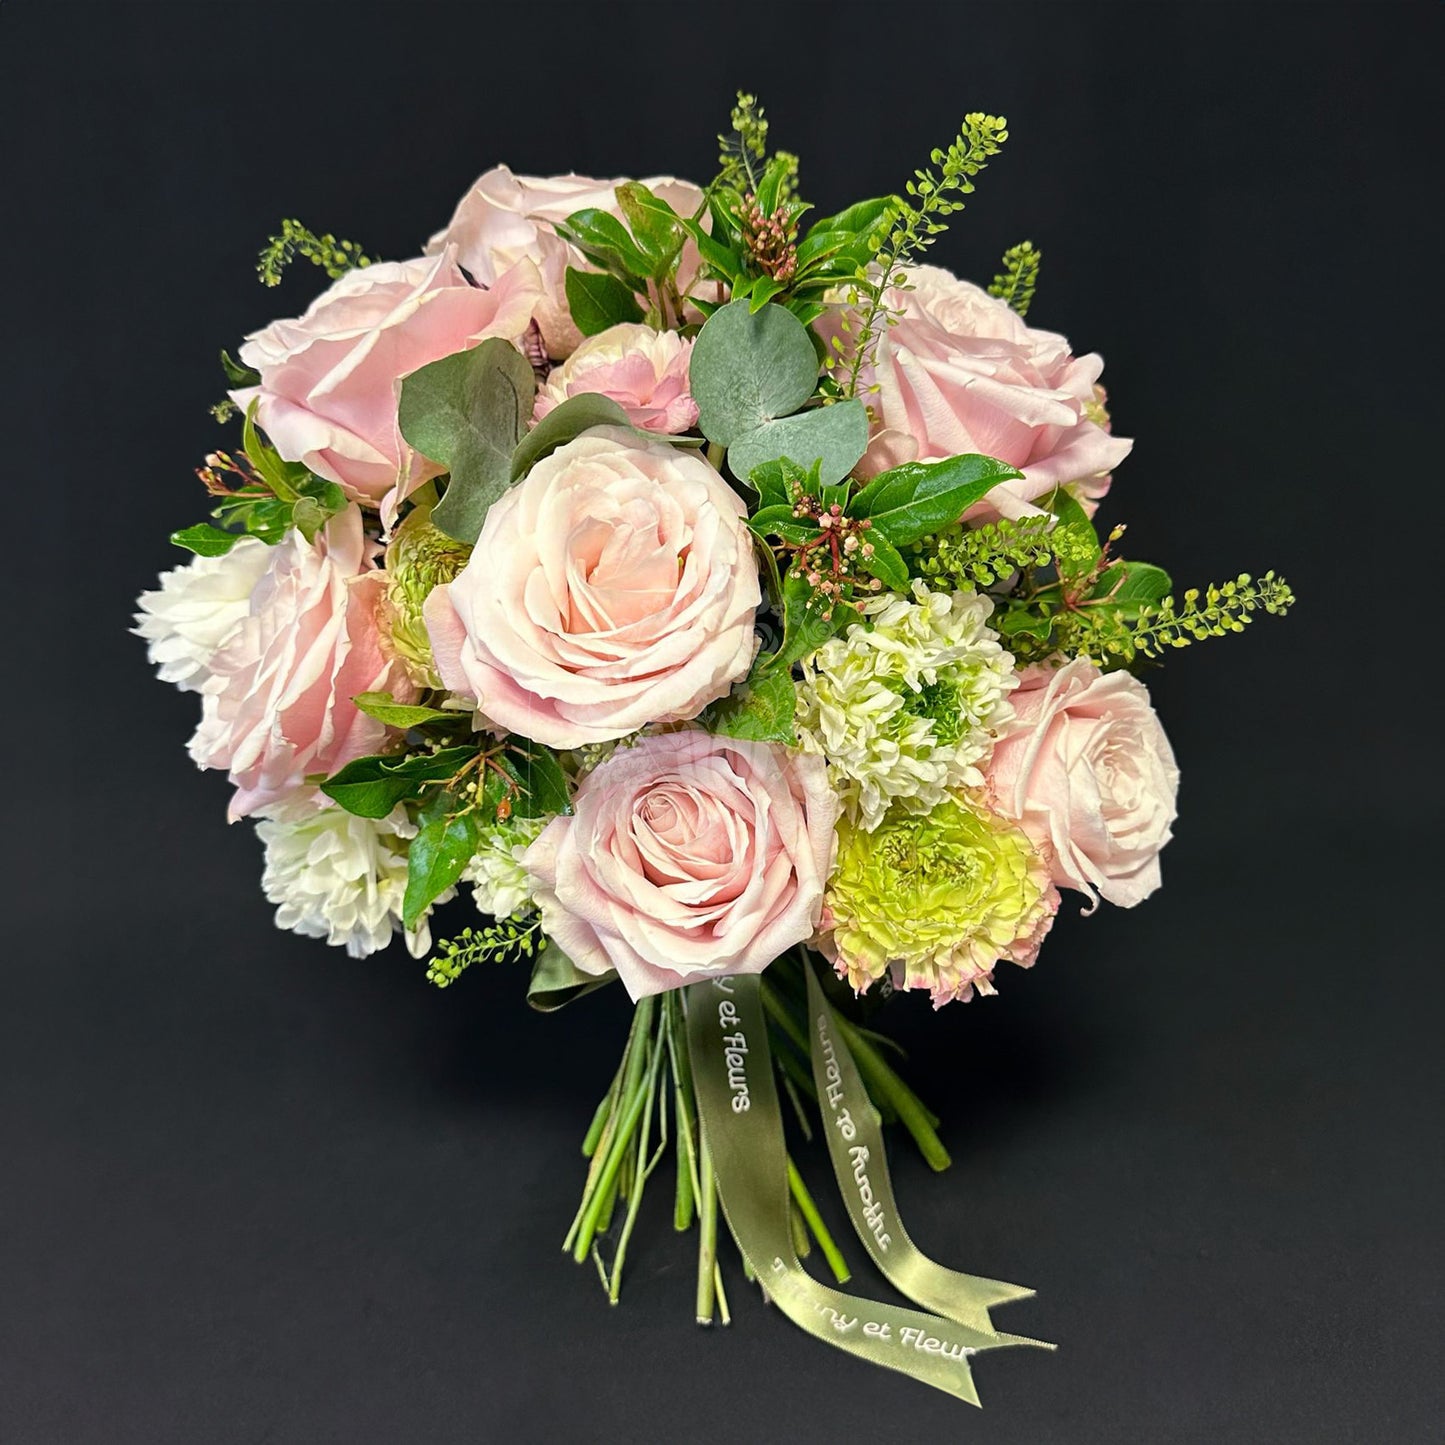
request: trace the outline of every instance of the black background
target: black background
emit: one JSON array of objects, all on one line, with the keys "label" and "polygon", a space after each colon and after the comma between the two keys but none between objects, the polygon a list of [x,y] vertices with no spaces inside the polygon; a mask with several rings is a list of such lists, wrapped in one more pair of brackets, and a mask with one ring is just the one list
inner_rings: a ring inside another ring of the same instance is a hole
[{"label": "black background", "polygon": [[[7,942],[0,1035],[5,1107],[0,1189],[0,1436],[10,1443],[532,1440],[1422,1441],[1439,1438],[1440,975],[1435,911],[1439,633],[1438,7],[819,6],[47,5],[9,0],[0,13],[0,103],[6,615]],[[626,1027],[616,991],[545,1019],[522,1006],[520,974],[498,969],[439,994],[399,948],[361,963],[271,928],[251,829],[224,826],[224,779],[197,775],[182,751],[196,702],[154,683],[127,625],[132,596],[178,558],[164,537],[203,511],[188,469],[215,443],[216,349],[305,302],[322,280],[302,264],[276,294],[253,282],[253,254],[280,216],[295,215],[393,257],[413,254],[476,174],[500,159],[529,172],[707,174],[736,87],[757,89],[823,211],[896,186],[969,108],[1007,113],[1014,135],[935,258],[980,280],[1022,235],[1046,253],[1033,319],[1103,353],[1117,430],[1138,440],[1104,513],[1182,583],[1276,565],[1302,597],[1294,617],[1179,655],[1152,684],[1183,764],[1182,818],[1160,895],[1135,912],[1063,917],[1036,970],[1001,977],[999,998],[943,1012],[896,1008],[918,1086],[943,1112],[956,1167],[935,1179],[899,1140],[896,1185],[917,1239],[943,1260],[1038,1287],[1003,1323],[1060,1342],[1057,1356],[1003,1351],[978,1363],[983,1414],[813,1343],[761,1304],[732,1267],[733,1329],[693,1328],[691,1244],[671,1235],[660,1187],[618,1310],[557,1250],[582,1180],[577,1145]]]}]

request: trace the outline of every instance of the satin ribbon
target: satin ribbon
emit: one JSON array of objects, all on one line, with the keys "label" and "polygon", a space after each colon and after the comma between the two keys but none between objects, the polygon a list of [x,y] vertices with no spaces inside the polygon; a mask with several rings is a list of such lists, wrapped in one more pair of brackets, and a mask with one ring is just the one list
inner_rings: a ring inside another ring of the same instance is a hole
[{"label": "satin ribbon", "polygon": [[862,1244],[885,1277],[909,1300],[949,1320],[988,1333],[994,1333],[988,1310],[998,1305],[1034,1295],[1031,1289],[948,1269],[925,1256],[908,1235],[897,1208],[886,1158],[879,1114],[872,1103],[849,1049],[840,1037],[836,1018],[811,967],[805,967],[812,1068],[830,1156],[847,1211]]},{"label": "satin ribbon", "polygon": [[723,1212],[740,1252],[781,1312],[806,1332],[868,1362],[898,1371],[970,1403],[979,1403],[968,1359],[982,1350],[1034,1342],[917,1310],[875,1302],[820,1284],[805,1272],[793,1246],[784,1134],[757,977],[732,976],[689,985],[685,995],[689,1051],[699,1119],[712,1161]]}]

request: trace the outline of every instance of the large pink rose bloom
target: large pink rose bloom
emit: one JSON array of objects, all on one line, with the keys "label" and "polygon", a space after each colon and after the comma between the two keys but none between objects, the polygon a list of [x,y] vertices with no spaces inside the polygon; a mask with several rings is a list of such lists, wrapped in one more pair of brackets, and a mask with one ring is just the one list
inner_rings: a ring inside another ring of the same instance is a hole
[{"label": "large pink rose bloom", "polygon": [[[525,258],[536,264],[542,277],[543,295],[536,317],[548,354],[554,358],[567,357],[583,339],[571,318],[566,300],[565,273],[568,266],[583,270],[594,269],[576,249],[556,234],[555,225],[581,209],[597,209],[622,217],[614,190],[627,179],[601,180],[572,174],[550,177],[517,176],[506,166],[497,166],[480,177],[459,204],[449,225],[428,242],[428,252],[455,244],[460,262],[477,281],[486,284]],[[702,191],[692,183],[668,177],[651,177],[642,183],[670,204],[679,215],[691,216],[701,203]],[[695,252],[689,243],[678,272],[683,283],[697,270]]]},{"label": "large pink rose bloom", "polygon": [[1027,668],[1010,700],[1016,719],[996,745],[985,774],[995,803],[1003,813],[1017,820],[1050,860],[1054,883],[1127,908],[1140,902],[1161,885],[1158,854],[1171,837],[1179,779],[1175,757],[1143,684],[1123,670],[1102,674],[1088,659],[1078,658],[1053,671],[1042,667]]},{"label": "large pink rose bloom", "polygon": [[753,616],[760,599],[757,567],[740,499],[701,457],[620,428],[598,427],[555,451],[490,508],[471,559],[458,577],[429,594],[423,611],[438,671],[450,691],[472,697],[492,724],[564,749],[619,738],[650,723],[693,718],[748,671],[754,651]]},{"label": "large pink rose bloom", "polygon": [[693,342],[672,331],[657,331],[645,325],[623,323],[584,340],[570,357],[552,371],[536,397],[535,416],[537,420],[572,397],[587,393],[602,394],[619,403],[634,427],[662,434],[678,434],[688,430],[698,421],[698,408],[689,391],[689,365]]},{"label": "large pink rose bloom", "polygon": [[597,975],[614,968],[633,1000],[713,976],[761,972],[784,950],[811,937],[820,921],[824,886],[831,868],[838,801],[828,783],[824,760],[780,747],[688,730],[644,737],[617,752],[585,778],[575,799],[575,816],[554,819],[525,855],[524,865],[541,882],[536,893],[544,927],[583,972]]},{"label": "large pink rose bloom", "polygon": [[330,774],[348,762],[377,751],[387,734],[384,725],[360,712],[351,700],[362,691],[390,691],[400,702],[418,695],[403,666],[387,649],[377,620],[385,595],[385,574],[374,566],[358,509],[354,506],[333,518],[312,546],[294,529],[272,551],[270,564],[253,591],[248,614],[213,661],[203,691],[203,718],[189,746],[198,766],[227,770],[237,790],[229,810],[233,820],[278,802],[300,788],[309,774]]},{"label": "large pink rose bloom", "polygon": [[870,474],[901,464],[976,452],[1002,460],[1024,472],[1023,480],[1001,483],[968,517],[1018,517],[1034,509],[1026,505],[1067,484],[1088,504],[1107,492],[1111,471],[1129,452],[1133,443],[1108,432],[1095,388],[1104,363],[1096,353],[1074,358],[1064,336],[1031,328],[1002,300],[940,268],[922,265],[909,271],[913,289],[892,294],[903,315],[879,340],[872,377],[878,390],[869,398],[881,422],[859,473]]},{"label": "large pink rose bloom", "polygon": [[257,420],[281,455],[344,487],[355,500],[379,501],[395,486],[404,492],[445,469],[414,452],[400,435],[397,419],[401,379],[414,370],[494,336],[516,341],[526,333],[541,294],[537,268],[524,261],[496,277],[486,290],[469,284],[459,268],[453,248],[436,256],[398,263],[381,263],[347,272],[315,301],[301,318],[277,321],[249,337],[239,351],[240,360],[260,373],[260,386],[231,393],[242,408],[258,397]]}]

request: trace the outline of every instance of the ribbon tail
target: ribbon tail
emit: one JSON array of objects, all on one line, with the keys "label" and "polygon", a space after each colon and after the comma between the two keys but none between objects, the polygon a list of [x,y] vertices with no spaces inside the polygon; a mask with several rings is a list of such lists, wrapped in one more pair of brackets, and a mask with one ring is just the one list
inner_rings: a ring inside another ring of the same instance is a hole
[{"label": "ribbon tail", "polygon": [[805,967],[811,1062],[830,1155],[849,1218],[868,1253],[885,1277],[910,1300],[942,1317],[995,1337],[1000,1344],[1055,1348],[1045,1342],[996,1332],[988,1312],[994,1307],[1034,1295],[1032,1289],[949,1269],[928,1258],[912,1241],[901,1221],[888,1167],[880,1120],[849,1050],[841,1038],[832,1009],[811,967]]}]

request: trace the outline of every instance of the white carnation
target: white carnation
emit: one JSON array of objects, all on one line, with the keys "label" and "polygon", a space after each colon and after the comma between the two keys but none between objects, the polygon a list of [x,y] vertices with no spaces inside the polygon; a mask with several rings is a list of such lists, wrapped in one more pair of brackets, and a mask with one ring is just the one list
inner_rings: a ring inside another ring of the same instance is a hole
[{"label": "white carnation", "polygon": [[[292,797],[261,814],[256,829],[266,851],[262,883],[266,897],[277,905],[276,926],[345,947],[351,957],[362,958],[385,947],[401,924],[407,873],[407,842],[417,831],[400,807],[383,820],[360,818],[307,792]],[[406,931],[406,945],[414,958],[430,951],[431,937],[425,917],[415,931]],[[454,895],[450,889],[435,901],[441,903]]]},{"label": "white carnation", "polygon": [[472,884],[473,897],[479,912],[498,918],[506,918],[533,905],[533,896],[536,880],[522,864],[522,857],[549,820],[514,818],[507,823],[486,829],[475,855],[462,875],[462,881]]},{"label": "white carnation", "polygon": [[189,563],[161,575],[159,590],[141,593],[134,632],[147,642],[149,659],[158,669],[159,678],[186,691],[201,691],[210,674],[210,663],[247,616],[252,591],[267,567],[270,550],[255,537],[242,537],[223,556],[211,557],[195,556]]},{"label": "white carnation", "polygon": [[798,734],[803,750],[825,756],[836,786],[865,830],[872,831],[895,800],[918,812],[932,809],[950,792],[984,783],[978,764],[987,757],[999,730],[1013,717],[1006,697],[1017,686],[1012,659],[988,625],[992,601],[974,591],[934,592],[915,581],[912,597],[886,596],[863,605],[868,621],[827,642],[803,666],[803,678],[798,687]]}]

